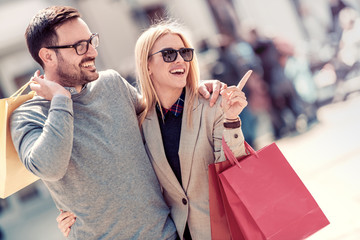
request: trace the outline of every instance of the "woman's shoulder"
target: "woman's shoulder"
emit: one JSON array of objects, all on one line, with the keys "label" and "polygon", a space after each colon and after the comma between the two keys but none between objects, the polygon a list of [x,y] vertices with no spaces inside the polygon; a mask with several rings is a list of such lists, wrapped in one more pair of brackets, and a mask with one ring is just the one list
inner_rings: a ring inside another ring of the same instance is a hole
[{"label": "woman's shoulder", "polygon": [[207,99],[203,97],[199,94],[198,93],[198,98],[199,104],[203,105],[204,108],[209,109],[214,109],[221,108],[221,107],[222,95],[221,97],[220,93],[215,103],[211,108],[210,105],[210,98]]},{"label": "woman's shoulder", "polygon": [[223,111],[221,105],[221,100],[222,98],[220,94],[214,105],[212,106],[210,106],[210,99],[207,99],[201,96],[198,96],[198,106],[201,107],[201,115],[207,119],[212,119],[223,114]]}]

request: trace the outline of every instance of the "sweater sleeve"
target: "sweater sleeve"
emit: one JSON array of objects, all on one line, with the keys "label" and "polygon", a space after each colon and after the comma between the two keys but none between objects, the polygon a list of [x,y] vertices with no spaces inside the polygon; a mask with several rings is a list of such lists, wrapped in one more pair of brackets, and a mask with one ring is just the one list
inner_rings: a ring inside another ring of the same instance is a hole
[{"label": "sweater sleeve", "polygon": [[44,180],[51,181],[55,181],[61,179],[66,173],[72,151],[73,137],[73,108],[71,99],[61,95],[57,95],[52,99],[47,117],[44,113],[47,109],[41,106],[42,102],[38,104],[34,105],[34,103],[28,107],[20,108],[14,112],[11,118],[11,133],[14,145],[18,153],[21,160],[27,169]]}]

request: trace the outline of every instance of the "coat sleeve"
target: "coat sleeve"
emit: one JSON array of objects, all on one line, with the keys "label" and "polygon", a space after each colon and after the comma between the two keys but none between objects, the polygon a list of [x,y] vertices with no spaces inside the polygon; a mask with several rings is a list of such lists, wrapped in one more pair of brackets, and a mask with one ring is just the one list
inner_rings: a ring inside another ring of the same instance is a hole
[{"label": "coat sleeve", "polygon": [[236,158],[246,155],[245,147],[244,142],[244,137],[241,128],[229,129],[225,129],[223,125],[224,115],[220,104],[221,100],[218,100],[215,106],[216,108],[216,113],[215,113],[213,134],[214,148],[215,162],[225,161],[224,153],[222,147],[222,137],[224,137],[225,141],[228,145],[232,152]]},{"label": "coat sleeve", "polygon": [[[14,111],[12,115],[10,125],[13,142],[21,160],[27,169],[42,179],[48,181],[55,181],[61,179],[65,174],[71,157],[73,142],[73,111],[72,100],[64,96],[57,95],[52,99],[48,113],[46,107],[41,107],[42,104],[31,103]],[[45,100],[39,101],[43,103]]]}]

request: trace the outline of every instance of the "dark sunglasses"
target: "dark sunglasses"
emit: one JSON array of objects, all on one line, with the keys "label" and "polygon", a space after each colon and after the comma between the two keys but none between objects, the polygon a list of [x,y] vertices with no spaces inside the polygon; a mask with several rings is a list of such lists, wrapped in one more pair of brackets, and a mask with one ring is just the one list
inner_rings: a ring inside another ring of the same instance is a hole
[{"label": "dark sunglasses", "polygon": [[54,46],[50,46],[45,48],[52,49],[69,48],[73,48],[75,49],[77,54],[79,55],[83,55],[86,54],[89,48],[89,44],[90,44],[95,48],[97,48],[99,45],[99,34],[97,33],[93,33],[88,40],[83,40],[76,43],[72,45]]},{"label": "dark sunglasses", "polygon": [[168,49],[164,49],[150,55],[149,54],[149,58],[154,55],[161,52],[164,62],[173,62],[177,59],[178,51],[180,55],[184,60],[186,62],[190,62],[191,60],[192,62],[194,49],[190,48],[184,48],[177,50],[170,48],[166,48]]}]

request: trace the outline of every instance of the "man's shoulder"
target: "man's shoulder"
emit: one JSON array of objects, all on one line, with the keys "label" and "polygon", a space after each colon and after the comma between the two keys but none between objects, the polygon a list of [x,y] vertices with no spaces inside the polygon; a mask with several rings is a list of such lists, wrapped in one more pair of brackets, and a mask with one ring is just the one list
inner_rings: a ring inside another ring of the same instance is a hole
[{"label": "man's shoulder", "polygon": [[12,112],[11,116],[11,120],[12,122],[15,118],[17,122],[20,119],[25,119],[34,118],[36,115],[36,118],[43,118],[48,115],[48,114],[50,107],[51,102],[41,97],[37,96],[36,96],[31,99],[25,102],[18,107]]},{"label": "man's shoulder", "polygon": [[29,109],[36,111],[36,110],[45,109],[49,109],[50,107],[51,102],[50,101],[45,99],[42,97],[38,96],[34,96],[32,99],[28,100],[20,105],[15,111],[18,110],[31,110]]},{"label": "man's shoulder", "polygon": [[101,71],[99,73],[99,78],[104,77],[116,76],[120,77],[120,75],[116,70],[112,69],[109,69]]},{"label": "man's shoulder", "polygon": [[99,77],[97,81],[94,81],[95,84],[101,82],[108,83],[113,82],[111,83],[121,84],[125,82],[125,80],[121,75],[120,73],[113,69],[106,69],[108,70],[100,71],[99,73]]},{"label": "man's shoulder", "polygon": [[138,92],[137,91],[130,83],[115,70],[111,69],[107,69],[109,70],[101,71],[99,73],[99,77],[96,81],[92,82],[91,82],[89,86],[91,86],[97,89],[101,89],[106,92],[110,94],[114,93],[114,92],[118,94],[121,93],[131,93],[131,95],[133,95]]}]

